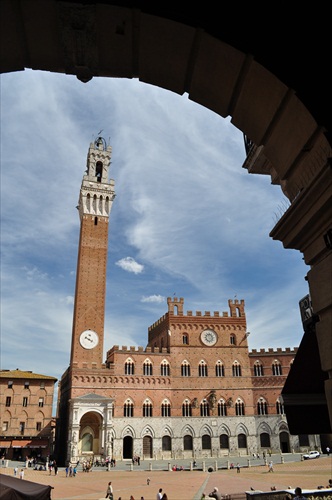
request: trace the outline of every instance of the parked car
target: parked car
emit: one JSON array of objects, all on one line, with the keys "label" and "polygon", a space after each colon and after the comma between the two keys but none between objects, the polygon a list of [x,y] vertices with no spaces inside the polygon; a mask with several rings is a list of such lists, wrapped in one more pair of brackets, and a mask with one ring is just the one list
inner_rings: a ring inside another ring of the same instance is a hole
[{"label": "parked car", "polygon": [[311,459],[319,458],[320,457],[320,453],[317,451],[311,451],[307,454],[304,454],[303,457],[304,460]]}]

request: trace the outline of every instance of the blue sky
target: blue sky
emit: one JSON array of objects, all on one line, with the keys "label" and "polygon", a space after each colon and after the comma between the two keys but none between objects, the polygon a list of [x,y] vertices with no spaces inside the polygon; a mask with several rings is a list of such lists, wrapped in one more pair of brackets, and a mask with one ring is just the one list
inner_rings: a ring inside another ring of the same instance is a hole
[{"label": "blue sky", "polygon": [[85,171],[88,147],[100,131],[113,150],[110,174],[115,181],[116,196],[110,218],[104,353],[115,344],[146,346],[148,327],[167,311],[166,297],[184,297],[184,311],[228,311],[228,299],[245,299],[250,349],[299,346],[303,333],[298,302],[309,291],[304,277],[309,270],[298,251],[283,249],[282,243],[271,239],[269,233],[289,203],[278,186],[273,186],[269,177],[249,174],[242,166],[245,156],[243,136],[229,121],[182,96],[133,80],[96,78],[85,85],[72,76],[27,70],[1,75],[1,368],[30,370],[60,378],[69,363],[79,224],[77,205],[81,181]]}]

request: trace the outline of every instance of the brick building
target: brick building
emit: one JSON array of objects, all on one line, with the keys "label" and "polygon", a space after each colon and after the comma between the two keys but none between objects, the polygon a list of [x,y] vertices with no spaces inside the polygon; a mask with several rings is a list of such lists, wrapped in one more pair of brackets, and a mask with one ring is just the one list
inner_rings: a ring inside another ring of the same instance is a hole
[{"label": "brick building", "polygon": [[70,365],[59,382],[57,441],[57,460],[61,462],[97,458],[131,459],[135,454],[145,458],[186,459],[257,453],[269,450],[287,452],[318,446],[319,436],[290,436],[280,395],[297,349],[272,349],[249,352],[244,300],[228,300],[229,312],[188,311],[184,314],[184,298],[167,298],[168,311],[148,329],[147,347],[112,346],[103,361],[105,295],[109,216],[115,195],[113,180],[107,181],[112,148],[100,137],[89,148],[87,159],[87,170],[82,182],[78,204],[81,226],[78,256]]},{"label": "brick building", "polygon": [[55,421],[52,417],[54,390],[57,379],[53,377],[34,373],[30,371],[17,370],[0,370],[0,424],[1,428],[0,435],[0,456],[8,459],[15,460],[19,459],[23,460],[28,457],[46,457],[54,452]]}]

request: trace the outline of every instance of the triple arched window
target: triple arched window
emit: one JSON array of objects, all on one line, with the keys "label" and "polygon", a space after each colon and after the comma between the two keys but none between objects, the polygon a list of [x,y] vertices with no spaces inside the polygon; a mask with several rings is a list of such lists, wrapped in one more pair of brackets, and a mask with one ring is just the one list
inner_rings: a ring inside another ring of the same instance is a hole
[{"label": "triple arched window", "polygon": [[218,403],[218,416],[227,416],[227,407],[226,403],[222,398]]},{"label": "triple arched window", "polygon": [[210,414],[210,410],[208,401],[205,399],[203,399],[200,405],[200,416],[203,417],[208,417]]},{"label": "triple arched window", "polygon": [[254,376],[259,377],[264,375],[264,373],[263,366],[261,362],[257,360],[254,364]]},{"label": "triple arched window", "polygon": [[167,360],[163,360],[160,366],[160,372],[161,376],[169,376],[170,374],[170,366]]},{"label": "triple arched window", "polygon": [[232,366],[232,371],[233,377],[241,377],[241,366],[239,362],[235,360]]},{"label": "triple arched window", "polygon": [[257,414],[260,415],[267,415],[268,413],[268,407],[267,403],[265,399],[261,397],[258,401],[257,404]]},{"label": "triple arched window", "polygon": [[283,415],[285,413],[284,408],[284,406],[281,400],[278,398],[276,402],[276,408],[277,414]]},{"label": "triple arched window", "polygon": [[134,375],[135,367],[133,360],[130,358],[128,358],[125,363],[125,374],[128,375]]},{"label": "triple arched window", "polygon": [[151,361],[148,358],[143,364],[143,375],[148,375],[148,376],[153,374],[153,369]]},{"label": "triple arched window", "polygon": [[129,399],[127,399],[124,404],[124,417],[133,417],[134,415],[134,407],[133,402]]},{"label": "triple arched window", "polygon": [[236,416],[244,416],[245,414],[245,409],[244,402],[239,398],[238,398],[235,404],[235,410]]},{"label": "triple arched window", "polygon": [[208,372],[207,365],[205,361],[201,360],[199,363],[198,370],[198,376],[201,377],[206,377],[208,376]]},{"label": "triple arched window", "polygon": [[282,369],[281,364],[278,360],[274,360],[274,362],[272,364],[272,374],[276,376],[282,375]]},{"label": "triple arched window", "polygon": [[185,417],[191,417],[192,415],[192,407],[191,402],[187,399],[183,402],[182,407],[182,416]]},{"label": "triple arched window", "polygon": [[171,407],[170,402],[166,399],[164,399],[161,405],[161,416],[164,417],[170,417],[171,415]]},{"label": "triple arched window", "polygon": [[185,359],[181,365],[181,376],[185,377],[189,377],[190,375],[190,365]]},{"label": "triple arched window", "polygon": [[146,399],[143,404],[143,412],[142,416],[145,417],[152,417],[153,415],[153,407],[151,401],[148,399]]},{"label": "triple arched window", "polygon": [[218,360],[215,367],[215,371],[216,377],[224,377],[225,373],[224,372],[224,367],[223,363],[219,360]]}]

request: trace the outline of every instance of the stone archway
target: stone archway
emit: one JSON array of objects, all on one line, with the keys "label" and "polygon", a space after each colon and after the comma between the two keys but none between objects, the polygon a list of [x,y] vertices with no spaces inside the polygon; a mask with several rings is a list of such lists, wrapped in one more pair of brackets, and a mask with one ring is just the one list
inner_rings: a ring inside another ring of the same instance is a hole
[{"label": "stone archway", "polygon": [[[231,116],[233,125],[242,131],[247,138],[248,156],[245,167],[252,173],[269,175],[273,184],[278,184],[292,204],[271,233],[271,237],[282,242],[285,248],[296,249],[302,253],[306,264],[311,268],[307,276],[315,321],[314,335],[317,340],[317,360],[316,373],[323,372],[315,397],[305,394],[307,409],[309,400],[313,407],[328,406],[330,426],[332,422],[332,340],[331,332],[332,310],[331,270],[332,266],[332,210],[331,147],[324,127],[318,123],[310,109],[295,93],[303,87],[293,89],[274,73],[255,60],[249,51],[241,50],[223,40],[216,23],[206,24],[213,14],[202,8],[199,17],[193,15],[193,8],[185,13],[159,9],[140,10],[141,2],[127,6],[123,1],[119,6],[107,1],[80,3],[58,0],[19,2],[1,1],[1,17],[6,20],[1,31],[1,72],[9,72],[30,68],[75,75],[84,83],[96,76],[115,78],[138,78],[143,82],[163,88],[179,94],[188,93],[190,99],[224,117]],[[312,418],[306,433],[320,433],[314,427],[317,419]],[[296,396],[303,381],[299,375],[293,389]],[[198,22],[210,27],[209,31],[197,28]],[[252,31],[254,19],[246,19],[246,23]],[[222,22],[223,29],[233,41],[237,38],[231,36]],[[307,349],[303,347],[301,355],[305,361]],[[294,405],[301,404],[301,398],[294,398]],[[261,45],[268,43],[260,34]],[[321,91],[326,80],[321,78]],[[310,98],[310,105],[314,107],[314,100]]]}]

